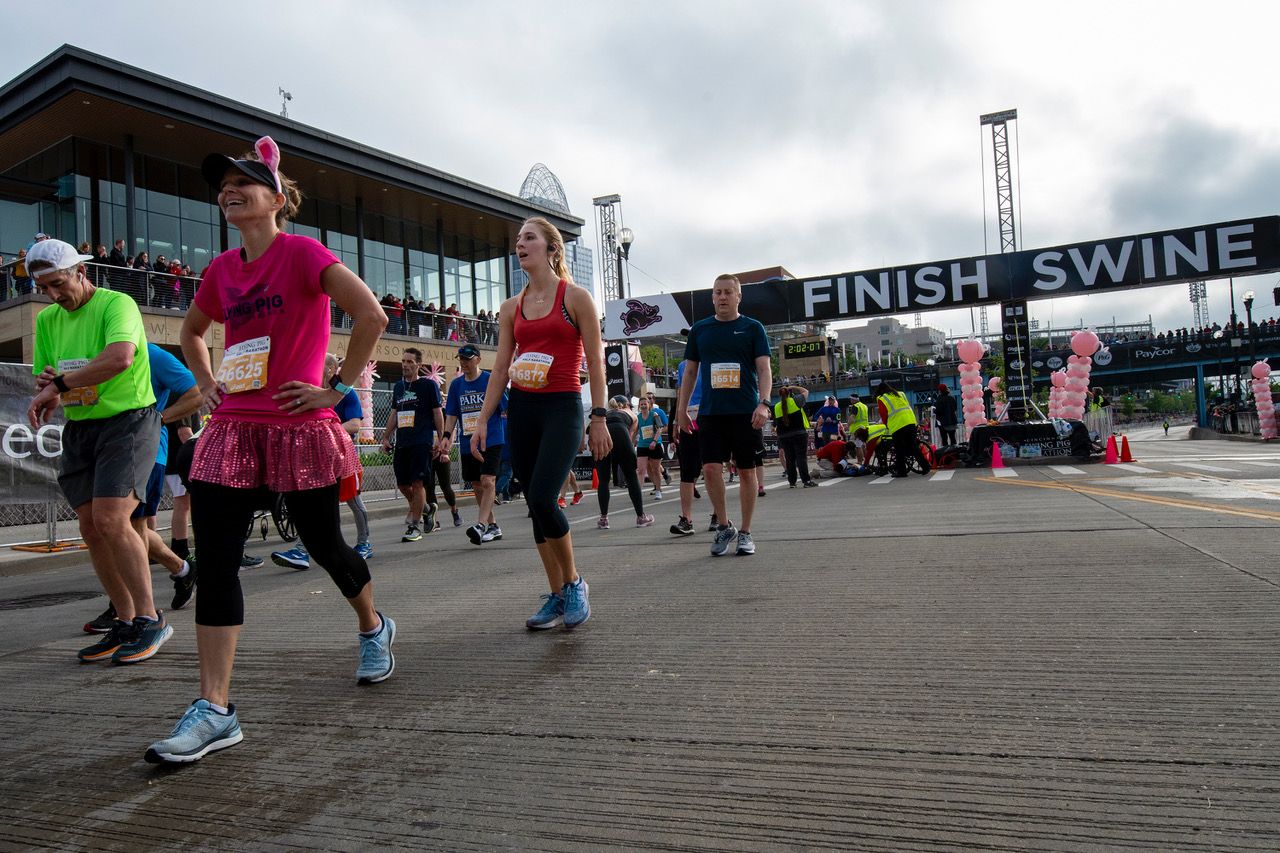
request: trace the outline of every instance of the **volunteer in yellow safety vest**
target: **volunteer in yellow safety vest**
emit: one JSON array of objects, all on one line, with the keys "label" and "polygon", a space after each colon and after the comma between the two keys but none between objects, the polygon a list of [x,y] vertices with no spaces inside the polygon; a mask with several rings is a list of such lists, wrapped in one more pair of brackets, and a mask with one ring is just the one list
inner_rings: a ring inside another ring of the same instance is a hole
[{"label": "volunteer in yellow safety vest", "polygon": [[894,477],[907,477],[907,462],[909,458],[916,458],[923,473],[929,473],[931,466],[921,450],[918,438],[916,415],[905,395],[886,382],[881,382],[877,390],[881,420],[884,422],[895,448],[895,464],[892,473]]},{"label": "volunteer in yellow safety vest", "polygon": [[803,408],[808,392],[803,387],[783,385],[780,389],[780,399],[772,408],[772,414],[788,481],[791,488],[796,488],[798,474],[805,488],[816,487],[817,483],[812,480],[808,466],[808,434],[810,422]]},{"label": "volunteer in yellow safety vest", "polygon": [[[850,411],[850,422],[848,426],[848,435],[853,439],[859,429],[866,429],[869,425],[869,415],[867,405],[855,394],[849,397]],[[860,466],[864,466],[866,460],[863,443],[855,442],[855,458]]]}]

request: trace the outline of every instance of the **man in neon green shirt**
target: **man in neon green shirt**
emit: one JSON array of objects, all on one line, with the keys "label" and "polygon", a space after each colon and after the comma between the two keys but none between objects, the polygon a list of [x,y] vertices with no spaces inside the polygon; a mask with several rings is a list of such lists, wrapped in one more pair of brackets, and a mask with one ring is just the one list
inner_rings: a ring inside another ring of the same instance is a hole
[{"label": "man in neon green shirt", "polygon": [[161,416],[155,411],[146,341],[140,313],[132,299],[121,293],[96,288],[86,277],[84,262],[90,259],[63,241],[49,239],[36,244],[27,255],[27,268],[39,291],[55,302],[37,315],[33,367],[38,391],[28,409],[28,419],[35,429],[61,404],[69,421],[63,431],[58,484],[75,512],[95,571],[115,608],[118,620],[100,641],[78,652],[83,662],[107,660],[120,664],[140,662],[153,656],[173,632],[165,617],[155,608],[145,542],[131,524],[130,516],[146,494],[147,483],[158,449]]}]

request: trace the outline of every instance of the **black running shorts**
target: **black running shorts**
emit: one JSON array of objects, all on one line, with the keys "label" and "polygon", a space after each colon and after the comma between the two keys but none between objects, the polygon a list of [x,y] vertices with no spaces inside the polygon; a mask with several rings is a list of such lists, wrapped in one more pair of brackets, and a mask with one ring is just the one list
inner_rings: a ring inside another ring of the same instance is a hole
[{"label": "black running shorts", "polygon": [[740,470],[752,469],[761,464],[760,458],[763,448],[762,431],[753,427],[751,414],[731,414],[727,415],[699,415],[697,433],[702,464],[726,463],[731,459]]}]

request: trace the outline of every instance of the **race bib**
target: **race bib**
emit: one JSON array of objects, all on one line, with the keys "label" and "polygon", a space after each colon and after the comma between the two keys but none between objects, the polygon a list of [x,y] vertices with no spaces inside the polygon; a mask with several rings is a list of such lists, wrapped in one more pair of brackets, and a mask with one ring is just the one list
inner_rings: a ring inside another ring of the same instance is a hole
[{"label": "race bib", "polygon": [[652,440],[654,431],[652,425],[648,425],[640,427],[640,434],[642,439],[647,440]]},{"label": "race bib", "polygon": [[229,394],[261,389],[266,386],[270,346],[270,337],[263,336],[238,343],[226,349],[216,378],[219,383],[225,386]]},{"label": "race bib", "polygon": [[476,412],[463,412],[462,419],[463,429],[464,433],[469,435],[474,433],[478,425],[480,418],[480,414],[477,410]]},{"label": "race bib", "polygon": [[397,429],[412,429],[415,425],[415,420],[416,412],[412,410],[406,411],[397,411]]},{"label": "race bib", "polygon": [[711,363],[711,385],[713,389],[738,389],[741,385],[741,365],[737,363]]},{"label": "race bib", "polygon": [[[60,394],[63,407],[95,405],[99,399],[96,386],[88,386],[75,388]],[[63,374],[83,367],[89,363],[89,359],[68,359],[57,362],[57,372]]]},{"label": "race bib", "polygon": [[509,373],[511,384],[515,387],[524,390],[539,390],[545,388],[549,382],[549,373],[554,360],[553,356],[547,354],[535,352],[523,352],[512,364]]}]

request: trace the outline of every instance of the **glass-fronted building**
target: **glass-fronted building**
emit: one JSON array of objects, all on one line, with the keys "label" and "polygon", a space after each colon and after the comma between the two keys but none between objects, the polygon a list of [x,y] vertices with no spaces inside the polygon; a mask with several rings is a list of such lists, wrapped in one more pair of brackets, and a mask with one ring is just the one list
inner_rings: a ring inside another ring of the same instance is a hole
[{"label": "glass-fronted building", "polygon": [[[71,46],[64,46],[0,89],[0,253],[8,263],[42,231],[71,243],[111,244],[124,238],[128,254],[179,259],[198,274],[218,252],[239,246],[238,233],[223,220],[198,168],[206,152],[247,152],[254,138],[271,134],[283,151],[281,169],[299,182],[306,200],[290,231],[319,239],[379,295],[414,296],[442,309],[454,303],[465,316],[496,308],[513,290],[508,263],[519,224],[528,216],[546,216],[571,242],[580,238],[583,221],[566,213],[431,168]],[[11,330],[14,323],[0,322],[0,360],[20,360],[31,352]],[[0,302],[0,316],[22,303],[43,300],[35,294]]]},{"label": "glass-fronted building", "polygon": [[[593,250],[580,242],[566,243],[566,261],[573,282],[594,292],[593,274]],[[528,277],[519,264],[517,256],[513,254],[509,259],[509,271],[512,295],[523,289],[527,283]]]}]

